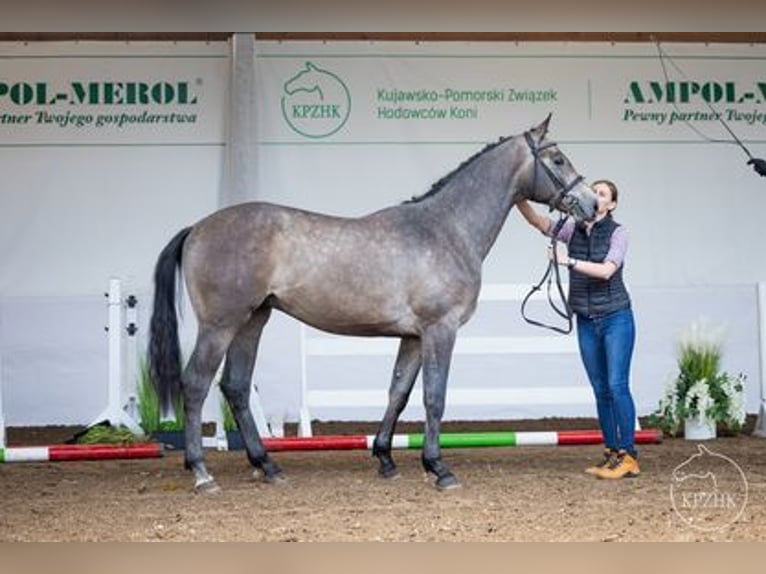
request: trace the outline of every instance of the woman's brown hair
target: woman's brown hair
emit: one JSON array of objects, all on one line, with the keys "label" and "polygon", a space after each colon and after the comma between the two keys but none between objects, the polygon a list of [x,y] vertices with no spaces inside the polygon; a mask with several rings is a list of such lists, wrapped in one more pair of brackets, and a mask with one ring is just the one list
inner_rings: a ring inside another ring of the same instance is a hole
[{"label": "woman's brown hair", "polygon": [[598,184],[602,184],[606,186],[610,189],[611,197],[612,201],[616,203],[618,202],[618,189],[615,183],[610,180],[605,179],[597,180],[591,183],[591,187],[592,187]]}]

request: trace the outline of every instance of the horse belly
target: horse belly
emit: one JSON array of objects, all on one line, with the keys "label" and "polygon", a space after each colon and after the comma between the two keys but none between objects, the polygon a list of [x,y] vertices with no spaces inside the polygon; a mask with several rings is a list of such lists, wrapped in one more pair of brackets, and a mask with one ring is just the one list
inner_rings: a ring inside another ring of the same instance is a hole
[{"label": "horse belly", "polygon": [[403,298],[393,293],[379,293],[377,289],[367,288],[349,289],[347,286],[330,283],[316,284],[311,289],[295,288],[275,293],[271,301],[272,306],[316,328],[326,331],[341,334],[374,336],[418,334],[417,321],[409,306]]}]

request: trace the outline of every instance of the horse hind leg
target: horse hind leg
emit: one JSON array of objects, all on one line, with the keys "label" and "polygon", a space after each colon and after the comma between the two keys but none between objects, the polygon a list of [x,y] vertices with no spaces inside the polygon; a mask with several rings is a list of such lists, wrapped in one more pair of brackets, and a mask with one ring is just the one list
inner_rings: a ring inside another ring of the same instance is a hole
[{"label": "horse hind leg", "polygon": [[236,327],[224,329],[200,326],[194,349],[182,376],[182,388],[184,403],[185,431],[185,465],[187,469],[192,470],[195,476],[195,490],[202,492],[214,492],[220,490],[214,479],[208,472],[205,465],[202,444],[202,406],[209,391],[212,380],[236,331]]},{"label": "horse hind leg", "polygon": [[399,476],[396,466],[391,455],[393,433],[399,417],[406,406],[414,384],[421,366],[421,348],[420,339],[412,337],[406,337],[401,340],[389,390],[388,405],[373,444],[372,455],[377,457],[380,463],[378,473],[384,478],[394,478]]},{"label": "horse hind leg", "polygon": [[263,473],[264,479],[268,482],[282,482],[284,478],[281,468],[270,459],[261,439],[249,405],[251,390],[251,380],[262,330],[269,318],[272,309],[265,307],[261,307],[255,311],[249,321],[240,329],[228,349],[221,385],[221,389],[229,405],[244,440],[249,461],[257,469]]}]

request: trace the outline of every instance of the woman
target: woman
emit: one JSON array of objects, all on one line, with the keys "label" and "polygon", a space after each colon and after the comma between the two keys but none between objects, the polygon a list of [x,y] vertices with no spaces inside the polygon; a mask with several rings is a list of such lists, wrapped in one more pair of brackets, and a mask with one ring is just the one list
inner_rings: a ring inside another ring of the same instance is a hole
[{"label": "woman", "polygon": [[[570,272],[569,304],[576,316],[577,332],[580,354],[595,395],[598,417],[605,444],[603,459],[585,471],[600,478],[615,479],[637,476],[640,472],[634,440],[636,413],[629,385],[630,364],[635,340],[635,328],[630,297],[623,281],[623,265],[628,243],[625,229],[612,218],[612,212],[617,207],[618,189],[612,181],[600,180],[591,184],[598,200],[597,215],[592,222],[577,225],[571,220],[567,220],[558,233],[558,239],[568,245],[568,255],[557,256],[558,264],[567,266]],[[552,235],[555,224],[554,220],[536,213],[527,201],[521,200],[517,205],[524,218],[532,225],[548,236]]]}]

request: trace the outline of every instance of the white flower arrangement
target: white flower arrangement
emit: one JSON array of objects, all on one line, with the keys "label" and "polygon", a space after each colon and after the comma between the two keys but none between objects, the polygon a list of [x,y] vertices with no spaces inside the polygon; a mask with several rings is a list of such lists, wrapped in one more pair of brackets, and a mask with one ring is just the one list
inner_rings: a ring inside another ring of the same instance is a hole
[{"label": "white flower arrangement", "polygon": [[720,369],[722,350],[723,329],[719,327],[712,327],[703,321],[696,321],[685,330],[680,339],[678,349],[678,374],[668,380],[657,411],[652,415],[652,422],[671,435],[676,435],[681,424],[688,418],[701,418],[723,425],[737,433],[745,422],[744,389],[746,378],[744,374],[733,376]]},{"label": "white flower arrangement", "polygon": [[738,427],[744,425],[746,419],[745,400],[744,388],[745,389],[746,376],[740,373],[737,377],[726,377],[722,383],[724,393],[729,399],[729,407],[727,413],[728,419],[735,422]]},{"label": "white flower arrangement", "polygon": [[708,413],[712,412],[714,405],[714,401],[711,395],[707,379],[701,379],[693,384],[688,390],[684,402],[684,409],[691,417],[698,417],[709,418]]}]

